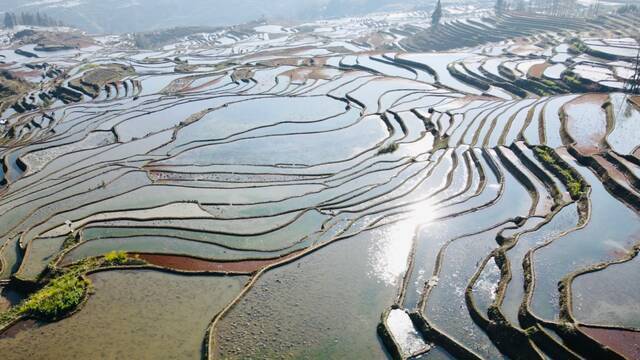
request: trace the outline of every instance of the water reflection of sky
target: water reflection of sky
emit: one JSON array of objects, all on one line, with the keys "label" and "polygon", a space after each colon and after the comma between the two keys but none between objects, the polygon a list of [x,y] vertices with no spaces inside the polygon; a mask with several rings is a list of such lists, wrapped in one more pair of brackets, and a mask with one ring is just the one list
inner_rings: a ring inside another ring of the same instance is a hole
[{"label": "water reflection of sky", "polygon": [[368,250],[368,256],[371,267],[368,275],[374,278],[378,281],[390,286],[396,286],[400,280],[407,267],[407,261],[411,250],[416,228],[429,222],[434,218],[434,210],[432,205],[428,202],[423,202],[419,204],[414,205],[407,218],[394,224],[390,225],[374,230],[374,235]]},{"label": "water reflection of sky", "polygon": [[426,344],[414,326],[407,313],[400,309],[394,309],[388,314],[387,322],[389,329],[400,346],[403,353],[412,355],[429,349],[429,345]]}]

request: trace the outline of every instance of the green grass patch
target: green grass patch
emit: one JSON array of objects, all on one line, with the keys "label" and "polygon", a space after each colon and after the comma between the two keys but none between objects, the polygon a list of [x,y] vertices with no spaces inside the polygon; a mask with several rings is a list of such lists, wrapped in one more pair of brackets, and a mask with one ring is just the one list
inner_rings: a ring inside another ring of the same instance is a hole
[{"label": "green grass patch", "polygon": [[130,258],[129,257],[125,251],[116,251],[114,250],[104,255],[104,256],[103,260],[105,265],[113,266],[114,265],[120,265],[127,264]]},{"label": "green grass patch", "polygon": [[62,246],[63,249],[67,249],[79,243],[80,239],[78,234],[70,233],[65,239]]},{"label": "green grass patch", "polygon": [[543,161],[550,164],[554,164],[556,163],[554,158],[552,157],[547,149],[540,148],[536,148],[535,150],[541,159]]},{"label": "green grass patch", "polygon": [[563,81],[564,81],[571,86],[577,87],[582,86],[582,84],[580,80],[575,76],[568,75],[563,77]]},{"label": "green grass patch", "polygon": [[552,150],[548,148],[544,147],[536,147],[535,151],[537,155],[540,160],[546,163],[554,169],[561,175],[566,186],[572,198],[575,199],[579,198],[580,196],[584,194],[584,188],[582,182],[574,176],[574,175],[569,169],[565,168],[558,163],[555,157],[551,154]]},{"label": "green grass patch", "polygon": [[147,262],[136,257],[132,257],[123,251],[112,251],[102,257],[85,259],[63,269],[56,268],[54,265],[50,265],[50,271],[43,281],[47,284],[32,294],[20,304],[12,307],[4,312],[0,313],[0,327],[21,316],[31,316],[48,321],[56,320],[74,311],[82,302],[91,287],[91,282],[84,276],[87,272],[106,267],[124,265],[141,265]]},{"label": "green grass patch", "polygon": [[574,38],[570,40],[570,44],[569,51],[577,54],[581,53],[586,52],[589,50],[587,46],[579,39],[578,38]]},{"label": "green grass patch", "polygon": [[19,316],[20,316],[20,311],[19,307],[15,306],[4,312],[0,313],[0,326],[2,326],[14,320],[15,319]]},{"label": "green grass patch", "polygon": [[32,315],[44,319],[56,319],[74,310],[82,301],[87,290],[90,285],[88,281],[82,277],[76,271],[72,271],[53,279],[49,284],[32,295],[19,306],[19,313]]}]

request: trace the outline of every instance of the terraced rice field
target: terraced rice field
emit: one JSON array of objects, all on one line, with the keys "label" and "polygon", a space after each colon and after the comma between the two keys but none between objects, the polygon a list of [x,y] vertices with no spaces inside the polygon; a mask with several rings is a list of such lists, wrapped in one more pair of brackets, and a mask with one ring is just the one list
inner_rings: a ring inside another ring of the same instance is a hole
[{"label": "terraced rice field", "polygon": [[[638,260],[640,225],[640,109],[636,98],[619,92],[632,65],[627,52],[615,50],[624,27],[609,19],[595,38],[570,22],[571,35],[550,31],[506,40],[497,35],[487,44],[439,53],[404,46],[398,31],[415,21],[412,16],[314,23],[296,27],[262,26],[250,31],[195,35],[155,51],[133,50],[124,38],[96,39],[95,47],[45,55],[56,71],[2,115],[0,221],[3,327],[0,336],[1,358],[386,358],[639,358]],[[83,280],[82,301],[70,311],[47,316],[19,304],[40,287],[67,275]],[[22,58],[6,48],[6,66],[15,69],[42,62],[43,58]],[[597,52],[568,52],[579,43]],[[371,41],[386,37],[386,49]]]}]

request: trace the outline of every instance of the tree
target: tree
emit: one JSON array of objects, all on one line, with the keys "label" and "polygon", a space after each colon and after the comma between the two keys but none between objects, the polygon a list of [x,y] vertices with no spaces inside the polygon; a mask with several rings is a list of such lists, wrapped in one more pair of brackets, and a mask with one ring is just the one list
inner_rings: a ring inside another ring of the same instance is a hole
[{"label": "tree", "polygon": [[4,24],[5,28],[11,29],[12,28],[16,25],[15,22],[14,18],[11,13],[7,12],[5,14],[4,20]]},{"label": "tree", "polygon": [[21,12],[20,15],[18,23],[21,25],[33,25],[33,18],[32,14],[23,12]]},{"label": "tree", "polygon": [[64,26],[64,23],[56,20],[45,14],[42,14],[38,12],[34,13],[22,12],[17,16],[13,13],[9,12],[5,13],[4,24],[5,27],[10,28],[20,25],[46,26]]},{"label": "tree", "polygon": [[436,7],[432,15],[432,26],[437,26],[439,23],[442,17],[442,11],[441,2],[442,1],[438,0]]}]

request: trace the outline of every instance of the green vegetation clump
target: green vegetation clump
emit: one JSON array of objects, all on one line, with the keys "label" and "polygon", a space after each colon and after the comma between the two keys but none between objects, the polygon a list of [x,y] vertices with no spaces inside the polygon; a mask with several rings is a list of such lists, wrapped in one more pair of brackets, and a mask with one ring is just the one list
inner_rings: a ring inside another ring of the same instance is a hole
[{"label": "green vegetation clump", "polygon": [[588,47],[579,39],[578,38],[574,38],[570,40],[570,43],[569,52],[577,54],[581,53],[586,52],[588,51]]},{"label": "green vegetation clump", "polygon": [[73,232],[69,234],[65,239],[62,246],[63,249],[67,249],[75,245],[80,241],[79,234],[75,233],[75,235]]},{"label": "green vegetation clump", "polygon": [[558,163],[551,153],[552,150],[542,147],[536,147],[535,151],[538,156],[540,160],[546,163],[559,173],[562,177],[572,198],[575,199],[579,198],[584,192],[582,182],[574,176],[574,175],[570,170],[563,167]]},{"label": "green vegetation clump", "polygon": [[55,319],[72,311],[82,302],[87,289],[90,285],[88,281],[78,274],[77,271],[72,271],[53,279],[49,284],[32,295],[18,307],[20,313],[32,315],[45,319]]},{"label": "green vegetation clump", "polygon": [[564,82],[565,82],[570,86],[574,87],[578,87],[582,86],[582,85],[581,81],[575,76],[567,75],[562,78]]},{"label": "green vegetation clump", "polygon": [[555,164],[555,159],[552,157],[547,149],[541,148],[539,148],[539,147],[535,149],[541,160],[547,163],[551,164]]},{"label": "green vegetation clump", "polygon": [[571,173],[567,170],[563,170],[562,175],[569,179],[567,184],[569,192],[573,198],[576,198],[582,195],[582,186],[580,182],[574,179]]},{"label": "green vegetation clump", "polygon": [[109,266],[116,265],[121,265],[126,264],[129,262],[129,258],[126,252],[124,251],[116,251],[114,250],[104,255],[104,264]]},{"label": "green vegetation clump", "polygon": [[526,336],[530,338],[540,332],[539,331],[535,326],[532,326],[526,329],[525,328],[525,332]]},{"label": "green vegetation clump", "polygon": [[[89,272],[100,268],[121,265],[138,265],[145,264],[145,261],[136,257],[130,257],[125,251],[113,251],[106,254],[101,258],[91,258],[82,260],[64,269],[58,269],[53,264],[48,268],[49,272],[45,279],[49,279],[46,285],[31,295],[20,304],[0,313],[0,328],[21,316],[30,316],[49,321],[56,320],[74,311],[82,302],[91,286],[91,282],[83,275]],[[69,239],[76,238],[70,235]]]},{"label": "green vegetation clump", "polygon": [[42,101],[41,105],[40,106],[41,109],[46,109],[50,107],[54,104],[54,102],[51,98],[45,97]]},{"label": "green vegetation clump", "polygon": [[3,326],[8,323],[12,321],[21,315],[20,312],[20,308],[16,306],[15,306],[13,307],[12,307],[8,310],[4,312],[0,313],[0,326]]}]

